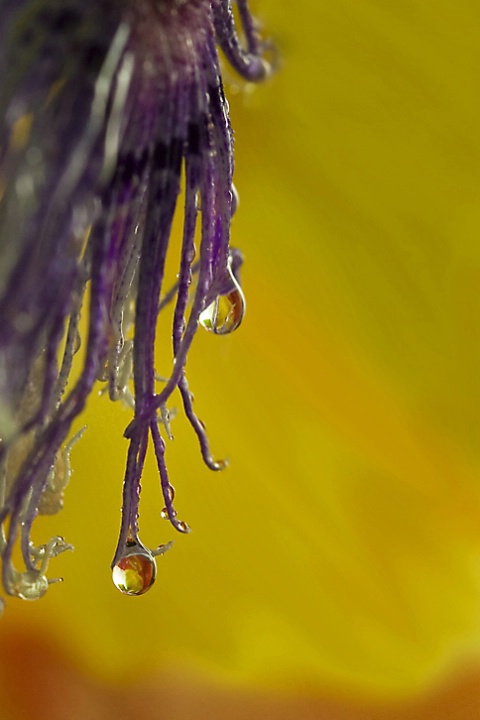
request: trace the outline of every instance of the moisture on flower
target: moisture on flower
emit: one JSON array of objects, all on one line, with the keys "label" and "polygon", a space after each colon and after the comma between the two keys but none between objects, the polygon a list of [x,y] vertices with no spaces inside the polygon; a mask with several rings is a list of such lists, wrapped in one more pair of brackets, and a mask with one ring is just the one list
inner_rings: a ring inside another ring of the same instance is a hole
[{"label": "moisture on flower", "polygon": [[[215,471],[223,466],[213,460],[203,425],[195,414],[185,372],[187,354],[199,324],[218,335],[232,332],[243,318],[245,302],[239,282],[241,252],[230,247],[230,225],[236,202],[232,184],[233,162],[232,133],[221,79],[218,45],[233,68],[248,81],[262,80],[269,72],[258,30],[245,0],[237,0],[235,14],[230,0],[0,0],[0,549],[4,591],[29,600],[42,596],[52,581],[45,578],[49,559],[71,547],[59,536],[37,547],[30,538],[35,516],[60,510],[69,477],[70,429],[97,381],[104,382],[111,400],[122,399],[132,408],[133,418],[125,433],[129,443],[123,490],[123,509],[119,542],[112,565],[115,585],[128,594],[139,594],[148,589],[155,580],[155,556],[168,550],[168,544],[149,551],[138,536],[138,510],[141,476],[148,444],[154,445],[165,506],[163,513],[179,532],[188,532],[188,526],[176,516],[166,464],[164,437],[170,434],[167,401],[178,388],[186,414],[198,438],[203,459]],[[182,181],[185,195],[182,249],[177,285],[166,293],[163,282],[172,221]],[[172,307],[172,375],[160,381],[154,363],[157,316],[166,306]],[[74,355],[82,342],[86,351],[76,382],[69,381]],[[14,565],[11,554],[18,543],[22,557],[22,570]],[[80,338],[81,314],[87,317],[87,332]],[[200,240],[194,245],[197,223]]]}]

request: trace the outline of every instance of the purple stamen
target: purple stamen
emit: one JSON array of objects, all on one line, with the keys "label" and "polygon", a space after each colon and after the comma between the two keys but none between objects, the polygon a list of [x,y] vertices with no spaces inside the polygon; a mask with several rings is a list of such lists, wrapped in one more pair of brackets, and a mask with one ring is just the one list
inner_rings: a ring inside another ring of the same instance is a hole
[{"label": "purple stamen", "polygon": [[[166,515],[176,530],[188,533],[188,526],[177,518],[166,463],[162,426],[170,437],[169,415],[166,404],[177,387],[207,466],[217,471],[226,465],[213,459],[204,426],[195,413],[185,373],[187,357],[203,312],[214,302],[237,292],[241,253],[230,248],[230,223],[237,204],[233,188],[233,137],[221,79],[217,43],[235,70],[247,80],[262,80],[269,72],[262,41],[245,0],[236,0],[246,46],[240,44],[230,0],[31,0],[4,0],[0,22],[0,396],[0,550],[4,591],[28,599],[41,596],[48,585],[45,574],[49,558],[71,547],[58,537],[36,549],[31,540],[31,526],[46,504],[73,421],[83,409],[96,381],[104,382],[111,400],[122,399],[135,413],[124,434],[129,440],[123,491],[122,525],[113,564],[119,578],[135,572],[139,575],[126,594],[141,594],[154,582],[155,556],[167,551],[169,545],[148,551],[139,540],[138,516],[141,479],[150,437],[156,457]],[[178,282],[170,292],[162,295],[166,259],[183,170],[186,184],[183,237]],[[171,373],[159,392],[155,360],[157,316],[173,299]],[[87,313],[88,334],[83,367],[75,384],[69,382],[74,354],[78,350],[81,313]],[[19,538],[25,571],[16,570],[12,562],[12,551]],[[201,237],[197,254],[194,238],[199,211],[201,215]],[[238,326],[237,320],[217,330],[220,335]],[[83,299],[88,288],[91,297],[87,310]]]}]

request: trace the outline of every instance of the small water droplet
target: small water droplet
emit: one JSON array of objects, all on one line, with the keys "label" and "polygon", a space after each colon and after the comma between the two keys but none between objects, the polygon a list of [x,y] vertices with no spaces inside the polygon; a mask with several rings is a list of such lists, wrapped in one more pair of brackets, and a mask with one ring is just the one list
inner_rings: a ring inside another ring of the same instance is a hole
[{"label": "small water droplet", "polygon": [[240,201],[239,194],[235,186],[235,185],[232,184],[231,193],[232,191],[232,207],[231,212],[233,217],[239,206]]},{"label": "small water droplet", "polygon": [[80,350],[81,344],[81,337],[79,332],[77,330],[75,337],[74,345],[73,350],[73,354],[75,354]]},{"label": "small water droplet", "polygon": [[215,461],[215,469],[219,470],[220,471],[225,469],[228,467],[229,463],[227,459],[223,459],[221,460]]},{"label": "small water droplet", "polygon": [[169,500],[173,502],[175,495],[175,491],[174,487],[170,484],[168,487],[167,492],[167,496],[169,499]]},{"label": "small water droplet", "polygon": [[184,521],[179,521],[176,525],[176,527],[180,532],[185,533],[189,533],[191,529],[189,525]]},{"label": "small water droplet", "polygon": [[154,550],[152,550],[152,555],[156,557],[156,556],[160,556],[163,555],[171,549],[173,545],[172,541],[169,542],[161,545],[157,548]]},{"label": "small water droplet", "polygon": [[213,302],[206,308],[202,312],[199,317],[199,322],[205,329],[218,335],[224,335],[229,334],[237,329],[241,323],[245,314],[245,308],[246,304],[244,294],[236,280],[232,277],[232,281],[235,286],[230,292],[217,296]]},{"label": "small water droplet", "polygon": [[160,515],[162,519],[169,519],[168,511],[166,507],[165,507],[161,510]]},{"label": "small water droplet", "polygon": [[36,600],[42,597],[46,592],[48,588],[48,581],[45,575],[38,570],[30,570],[17,574],[17,579],[14,586],[14,592],[17,597],[26,600]]},{"label": "small water droplet", "polygon": [[146,592],[154,584],[156,576],[156,563],[151,553],[144,548],[137,546],[138,551],[130,552],[119,559],[112,569],[112,578],[114,583],[118,590],[127,595],[140,595]]}]

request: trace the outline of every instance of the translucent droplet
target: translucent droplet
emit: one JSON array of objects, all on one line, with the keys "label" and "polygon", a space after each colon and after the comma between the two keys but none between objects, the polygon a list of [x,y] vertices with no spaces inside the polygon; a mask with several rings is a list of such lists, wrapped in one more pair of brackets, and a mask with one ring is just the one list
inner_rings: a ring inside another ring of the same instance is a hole
[{"label": "translucent droplet", "polygon": [[189,533],[191,530],[190,526],[184,521],[179,521],[176,525],[177,530],[178,530],[183,533]]},{"label": "translucent droplet", "polygon": [[237,282],[232,275],[232,279],[236,287],[226,294],[220,295],[199,315],[199,322],[205,329],[218,335],[225,335],[230,333],[237,329],[241,323],[245,314],[245,308],[246,304],[244,294]]},{"label": "translucent droplet", "polygon": [[165,507],[161,510],[160,515],[162,519],[169,519],[168,511],[166,507]]},{"label": "translucent droplet", "polygon": [[48,581],[45,575],[38,570],[29,570],[19,574],[14,585],[14,591],[16,596],[25,600],[36,600],[42,597],[46,592],[48,588]]},{"label": "translucent droplet", "polygon": [[133,551],[120,558],[113,568],[112,573],[112,578],[115,585],[121,592],[127,595],[140,595],[146,592],[154,584],[156,576],[156,564],[152,555],[148,550],[140,548],[138,552]]},{"label": "translucent droplet", "polygon": [[81,338],[80,334],[77,329],[77,331],[75,337],[73,349],[73,354],[75,354],[80,350],[81,344]]},{"label": "translucent droplet", "polygon": [[170,484],[168,487],[167,492],[167,496],[169,499],[169,500],[173,502],[175,495],[175,491],[174,487]]},{"label": "translucent droplet", "polygon": [[199,317],[199,323],[209,331],[219,335],[229,334],[238,328],[242,321],[245,314],[246,304],[245,297],[240,285],[238,277],[238,271],[243,261],[243,257],[240,252],[234,249],[230,249],[227,265],[224,271],[215,282],[218,293],[216,297],[201,313]]},{"label": "translucent droplet", "polygon": [[233,217],[239,206],[240,202],[239,194],[235,186],[235,185],[232,184],[232,207],[231,212]]}]

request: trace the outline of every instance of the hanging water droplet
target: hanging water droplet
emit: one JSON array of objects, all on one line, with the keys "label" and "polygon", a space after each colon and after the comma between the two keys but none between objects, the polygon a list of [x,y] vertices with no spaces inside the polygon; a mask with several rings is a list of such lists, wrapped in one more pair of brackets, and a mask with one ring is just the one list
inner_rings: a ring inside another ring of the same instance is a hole
[{"label": "hanging water droplet", "polygon": [[241,323],[245,314],[246,303],[244,294],[240,286],[229,267],[229,271],[232,288],[228,293],[218,295],[212,303],[206,308],[202,312],[199,317],[199,322],[205,329],[218,335],[223,335],[228,334],[236,330]]},{"label": "hanging water droplet", "polygon": [[166,507],[165,507],[161,510],[160,515],[162,519],[169,519],[168,511]]},{"label": "hanging water droplet", "polygon": [[191,530],[190,526],[184,521],[179,521],[176,525],[177,530],[178,530],[183,533],[189,533]]},{"label": "hanging water droplet", "polygon": [[232,194],[232,200],[231,211],[232,217],[236,212],[239,206],[240,200],[239,194],[235,186],[235,185],[232,184],[231,190]]},{"label": "hanging water droplet", "polygon": [[77,329],[76,333],[73,350],[73,354],[75,354],[80,350],[81,344],[81,336]]},{"label": "hanging water droplet", "polygon": [[48,581],[45,575],[38,570],[28,570],[22,573],[14,573],[17,575],[15,584],[14,585],[14,594],[18,597],[24,600],[37,600],[45,594],[48,588]]},{"label": "hanging water droplet", "polygon": [[137,551],[129,552],[119,559],[112,569],[112,578],[115,585],[121,592],[127,595],[140,595],[146,592],[154,584],[156,576],[156,564],[153,555],[146,549],[140,546],[136,545]]}]

